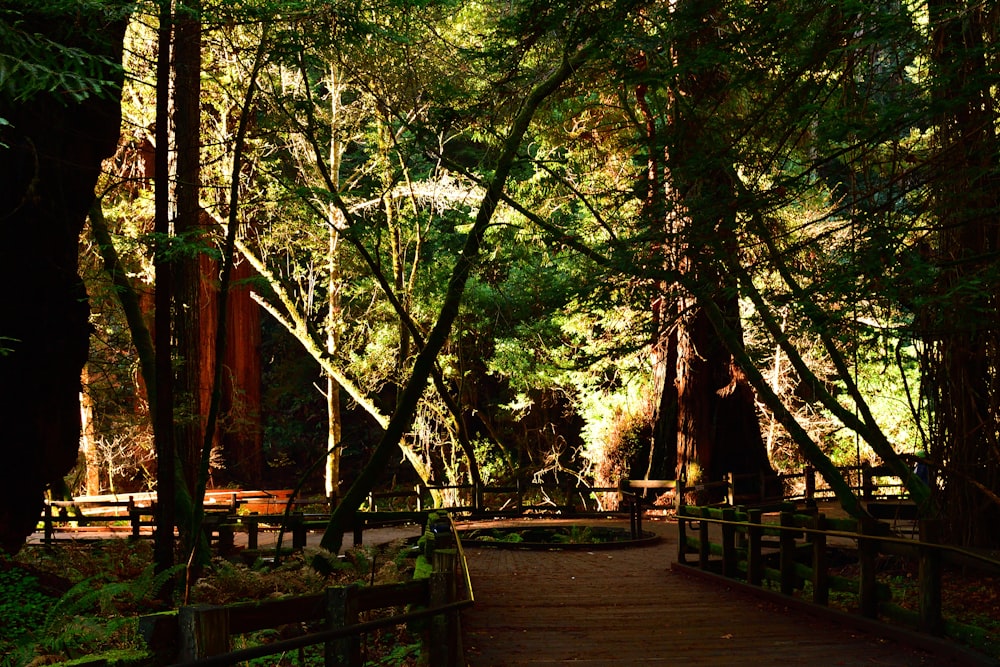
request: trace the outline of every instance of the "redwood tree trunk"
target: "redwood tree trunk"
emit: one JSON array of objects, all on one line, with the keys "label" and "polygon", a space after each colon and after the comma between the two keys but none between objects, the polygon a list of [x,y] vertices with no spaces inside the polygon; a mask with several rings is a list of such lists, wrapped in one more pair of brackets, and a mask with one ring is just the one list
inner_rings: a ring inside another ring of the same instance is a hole
[{"label": "redwood tree trunk", "polygon": [[257,275],[247,261],[242,261],[234,266],[228,302],[227,319],[228,342],[225,352],[225,372],[221,407],[224,425],[219,434],[219,448],[223,467],[215,481],[247,487],[257,486],[262,482],[263,464],[263,433],[261,417],[261,313],[259,305],[251,298],[250,280]]},{"label": "redwood tree trunk", "polygon": [[927,344],[927,384],[934,409],[933,434],[928,460],[943,484],[943,503],[951,541],[986,548],[1000,547],[1000,416],[1000,343],[1000,279],[995,258],[1000,250],[1000,163],[998,159],[997,104],[994,93],[995,65],[988,60],[991,29],[983,8],[949,0],[930,2],[936,101],[941,112],[938,122],[939,149],[934,182],[935,209],[938,219],[933,260],[937,266],[936,292],[921,314],[921,334]]},{"label": "redwood tree trunk", "polygon": [[[107,72],[103,75],[114,83],[106,97],[92,97],[78,104],[62,92],[42,93],[15,105],[4,99],[0,115],[11,124],[0,130],[0,225],[0,285],[5,286],[4,304],[0,311],[0,438],[4,464],[0,468],[0,550],[16,552],[35,528],[47,485],[60,480],[77,462],[80,433],[80,376],[88,355],[90,330],[88,298],[78,271],[78,239],[91,204],[102,160],[115,152],[120,126],[120,72]],[[119,61],[126,24],[124,16],[109,22],[104,13],[88,14],[85,7],[73,8],[63,22],[33,14],[27,5],[23,10],[22,30]]]},{"label": "redwood tree trunk", "polygon": [[[735,184],[725,127],[720,123],[732,93],[724,64],[717,60],[719,49],[717,23],[725,20],[721,3],[686,1],[675,4],[674,18],[684,29],[677,32],[680,38],[673,46],[673,58],[680,73],[672,86],[670,120],[665,129],[667,205],[665,220],[673,246],[664,245],[672,254],[670,260],[688,287],[696,286],[700,298],[711,298],[735,332],[741,332],[737,278],[723,269],[724,259],[738,252]],[[694,483],[720,480],[728,472],[774,476],[761,435],[753,391],[706,316],[703,303],[683,288],[677,302],[676,367],[677,414],[676,477]],[[719,499],[700,494],[696,501]],[[714,57],[702,57],[704,51]]]},{"label": "redwood tree trunk", "polygon": [[176,10],[173,50],[173,82],[171,115],[175,153],[173,193],[175,231],[185,245],[185,250],[173,264],[176,351],[181,360],[178,367],[175,397],[177,404],[175,416],[177,455],[189,494],[194,493],[200,460],[207,402],[211,389],[216,311],[210,298],[214,264],[205,247],[207,233],[200,208],[200,121],[201,25],[197,14],[199,2],[180,3]]}]

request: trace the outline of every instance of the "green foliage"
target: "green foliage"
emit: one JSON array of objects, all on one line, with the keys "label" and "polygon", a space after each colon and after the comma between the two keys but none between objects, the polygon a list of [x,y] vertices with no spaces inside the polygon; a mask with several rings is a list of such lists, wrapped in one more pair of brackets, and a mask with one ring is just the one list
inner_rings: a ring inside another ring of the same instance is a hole
[{"label": "green foliage", "polygon": [[8,337],[0,336],[0,356],[5,356],[13,351],[13,349],[6,346],[16,344],[19,340]]},{"label": "green foliage", "polygon": [[4,568],[0,573],[0,616],[5,619],[3,632],[0,636],[0,653],[7,655],[11,654],[37,631],[45,620],[48,610],[54,602],[54,598],[42,591],[35,576],[29,574],[5,560],[2,564]]},{"label": "green foliage", "polygon": [[43,572],[58,564],[60,577],[73,577],[77,582],[60,595],[50,587],[41,587],[38,578],[12,564],[0,573],[0,608],[6,620],[0,643],[4,658],[0,665],[13,667],[28,663],[36,654],[55,655],[70,659],[111,650],[123,651],[120,661],[127,662],[146,649],[137,631],[137,614],[142,610],[155,607],[154,598],[168,580],[183,570],[183,565],[157,574],[148,559],[148,550],[130,548],[131,543],[121,539],[118,543],[96,544],[87,555],[67,553],[68,558],[44,555],[32,566]]},{"label": "green foliage", "polygon": [[105,39],[100,30],[110,22],[124,19],[130,11],[132,2],[95,0],[39,0],[27,6],[22,3],[3,3],[0,7],[0,97],[14,103],[23,103],[42,93],[49,93],[58,101],[79,103],[92,96],[106,95],[121,75],[121,65],[106,55],[101,55],[97,49],[110,50],[113,45],[101,41]]},{"label": "green foliage", "polygon": [[168,581],[184,570],[182,564],[156,574],[153,564],[148,564],[137,578],[130,580],[112,580],[103,575],[80,581],[49,608],[41,628],[41,646],[48,651],[75,657],[97,652],[106,648],[128,646],[142,648],[137,631],[137,619],[129,614],[132,610],[149,607],[155,597]]},{"label": "green foliage", "polygon": [[413,575],[414,580],[426,579],[429,578],[433,571],[433,565],[426,555],[421,553],[416,559]]}]

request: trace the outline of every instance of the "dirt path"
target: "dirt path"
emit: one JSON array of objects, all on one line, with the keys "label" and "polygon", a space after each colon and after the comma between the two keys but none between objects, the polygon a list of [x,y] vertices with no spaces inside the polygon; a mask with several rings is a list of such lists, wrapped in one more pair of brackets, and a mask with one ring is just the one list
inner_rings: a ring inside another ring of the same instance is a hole
[{"label": "dirt path", "polygon": [[570,664],[612,666],[655,665],[820,665],[960,665],[969,663],[942,655],[933,655],[831,623],[670,569],[676,558],[676,525],[665,522],[648,522],[643,526],[664,538],[656,547],[603,551],[531,551],[485,548],[466,548],[476,600],[475,606],[463,613],[463,637],[468,664],[472,667]]}]

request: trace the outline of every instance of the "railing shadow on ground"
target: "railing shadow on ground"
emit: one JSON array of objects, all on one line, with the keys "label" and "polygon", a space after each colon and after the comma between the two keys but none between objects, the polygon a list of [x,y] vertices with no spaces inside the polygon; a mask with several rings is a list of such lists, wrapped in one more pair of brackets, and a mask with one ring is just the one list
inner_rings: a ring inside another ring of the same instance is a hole
[{"label": "railing shadow on ground", "polygon": [[[691,573],[688,557],[694,554],[698,571],[745,583],[756,592],[777,588],[784,601],[800,593],[802,601],[808,589],[813,607],[828,608],[832,591],[856,595],[856,615],[868,621],[887,620],[934,638],[945,637],[981,651],[982,664],[996,664],[1000,653],[1000,639],[981,628],[946,617],[942,611],[942,575],[945,565],[976,566],[1000,574],[1000,562],[974,552],[936,542],[941,529],[939,521],[919,521],[919,540],[891,536],[885,523],[831,518],[820,513],[798,514],[790,503],[777,516],[777,523],[767,522],[759,509],[682,506],[678,512],[678,553],[676,569]],[[878,559],[889,556],[908,560],[918,566],[918,610],[906,609],[892,600],[890,586],[878,580]],[[831,574],[831,554],[855,553],[857,578]],[[878,631],[884,634],[892,628],[883,624]]]}]

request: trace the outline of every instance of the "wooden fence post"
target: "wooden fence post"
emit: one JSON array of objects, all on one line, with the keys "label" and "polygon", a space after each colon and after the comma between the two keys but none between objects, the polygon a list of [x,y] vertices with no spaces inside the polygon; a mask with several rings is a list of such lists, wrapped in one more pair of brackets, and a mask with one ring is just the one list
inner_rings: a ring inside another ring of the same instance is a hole
[{"label": "wooden fence post", "polygon": [[353,546],[357,547],[363,545],[363,536],[367,519],[360,510],[354,513],[353,526]]},{"label": "wooden fence post", "polygon": [[[726,524],[722,524],[721,528],[722,532],[722,572],[724,577],[735,577],[737,570],[737,558],[735,542],[736,528],[734,525]],[[722,511],[722,519],[725,521],[735,521],[737,511],[733,508],[724,508]]]},{"label": "wooden fence post", "polygon": [[782,594],[789,595],[794,594],[796,580],[795,565],[795,535],[791,529],[794,525],[794,514],[789,511],[782,511],[779,515],[781,529],[779,537],[780,558],[780,589]]},{"label": "wooden fence post", "polygon": [[686,555],[687,551],[686,534],[687,519],[685,517],[685,507],[682,505],[677,508],[676,515],[678,527],[678,547],[677,560],[679,564],[686,564]]},{"label": "wooden fence post", "polygon": [[[826,546],[827,542],[825,533],[813,533],[812,538],[813,551],[812,556],[812,567],[813,603],[825,606],[829,604],[829,580],[827,568],[827,553]],[[812,528],[818,531],[826,531],[826,517],[821,512],[813,516]]]},{"label": "wooden fence post", "polygon": [[942,571],[940,550],[933,545],[939,543],[942,525],[941,520],[919,520],[919,537],[921,544],[919,548],[919,625],[921,631],[936,635],[943,634],[943,624],[941,602],[941,575]]},{"label": "wooden fence post", "polygon": [[862,496],[864,500],[869,501],[874,498],[874,472],[871,464],[866,461],[863,464],[861,469],[862,483]]},{"label": "wooden fence post", "polygon": [[860,610],[862,615],[869,618],[876,618],[878,613],[878,605],[875,566],[878,546],[876,540],[870,538],[877,534],[877,522],[869,519],[864,519],[859,522],[860,535],[858,539],[859,573],[859,592]]},{"label": "wooden fence post", "polygon": [[[710,553],[709,530],[709,522],[700,519],[698,523],[699,545],[699,567],[705,571],[708,567]],[[709,511],[707,507],[701,509],[699,513],[700,517],[707,517]]]},{"label": "wooden fence post", "polygon": [[[331,587],[327,589],[327,615],[328,629],[337,629],[347,627],[356,624],[358,620],[357,585],[353,584],[345,587]],[[360,639],[357,635],[329,641],[325,646],[325,664],[330,667],[338,666],[353,667],[361,667],[362,663]]]},{"label": "wooden fence post", "polygon": [[816,487],[815,470],[812,466],[807,466],[804,470],[805,494],[805,498],[807,501],[811,500],[815,500]]},{"label": "wooden fence post", "polygon": [[292,548],[295,550],[300,550],[305,548],[307,540],[307,529],[304,522],[304,518],[300,512],[298,512],[290,518],[290,523],[289,527],[292,533]]},{"label": "wooden fence post", "polygon": [[727,504],[733,507],[736,503],[736,474],[730,471],[725,473],[724,477],[727,487]]},{"label": "wooden fence post", "polygon": [[244,526],[246,526],[248,543],[247,548],[250,550],[258,550],[259,520],[252,516],[248,516],[243,519]]},{"label": "wooden fence post", "polygon": [[180,635],[179,663],[227,653],[230,649],[229,611],[226,607],[218,606],[196,605],[198,606],[183,606],[178,609],[178,623]]},{"label": "wooden fence post", "polygon": [[748,530],[748,544],[747,571],[748,583],[758,586],[762,583],[763,575],[762,542],[763,530],[761,526],[763,512],[759,509],[751,509],[747,511],[749,525]]},{"label": "wooden fence post", "polygon": [[[429,664],[438,667],[458,667],[461,653],[459,616],[457,610],[451,610],[442,614],[436,615],[431,620],[428,646]],[[455,569],[458,553],[453,549],[435,549],[433,556],[433,570],[429,580],[430,608],[434,608],[451,603],[456,600],[456,584]]]},{"label": "wooden fence post", "polygon": [[47,500],[44,505],[44,524],[43,528],[44,534],[44,543],[46,547],[51,547],[54,537],[54,532],[52,506]]},{"label": "wooden fence post", "polygon": [[629,507],[630,527],[630,537],[634,540],[642,537],[642,511],[641,498],[636,494],[631,496]]},{"label": "wooden fence post", "polygon": [[136,539],[140,538],[141,515],[140,511],[137,507],[133,496],[129,496],[128,501],[127,510],[129,517],[131,529],[131,538]]}]

